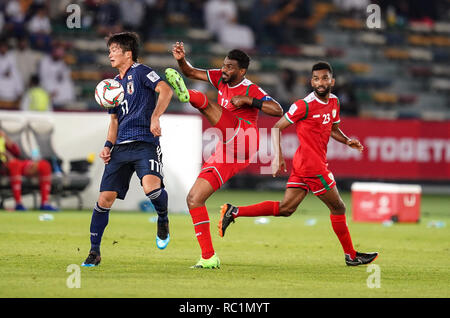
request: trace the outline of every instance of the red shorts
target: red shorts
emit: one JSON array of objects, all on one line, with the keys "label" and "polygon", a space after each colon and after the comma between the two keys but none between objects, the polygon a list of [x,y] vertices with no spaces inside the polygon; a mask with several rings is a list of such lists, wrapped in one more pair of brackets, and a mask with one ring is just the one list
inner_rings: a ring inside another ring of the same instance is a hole
[{"label": "red shorts", "polygon": [[333,174],[328,171],[325,173],[316,175],[315,177],[304,177],[296,175],[293,172],[290,176],[287,183],[286,188],[301,188],[311,192],[317,196],[325,193],[333,188],[336,184]]},{"label": "red shorts", "polygon": [[259,133],[257,127],[250,122],[242,119],[238,119],[237,127],[230,131],[234,132],[228,135],[224,142],[219,142],[216,146],[214,154],[209,158],[205,162],[198,177],[205,179],[210,183],[215,191],[217,190],[231,178],[239,172],[248,167],[250,163],[254,162],[255,157],[259,147]]}]

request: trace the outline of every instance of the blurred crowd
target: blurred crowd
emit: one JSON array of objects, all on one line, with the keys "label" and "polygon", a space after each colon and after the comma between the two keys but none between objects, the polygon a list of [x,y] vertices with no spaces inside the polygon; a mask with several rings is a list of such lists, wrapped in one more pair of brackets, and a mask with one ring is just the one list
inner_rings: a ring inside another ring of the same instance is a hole
[{"label": "blurred crowd", "polygon": [[[229,48],[238,47],[259,52],[266,52],[265,47],[276,44],[316,43],[315,26],[309,18],[314,14],[313,9],[314,0],[121,0],[87,0],[83,1],[69,0],[0,0],[0,102],[0,109],[22,109],[43,110],[62,109],[66,103],[75,100],[75,88],[72,80],[70,67],[64,61],[64,54],[68,44],[52,37],[54,25],[65,25],[68,14],[67,7],[71,4],[79,4],[82,13],[81,28],[93,30],[100,38],[109,34],[125,30],[137,31],[145,42],[163,37],[166,30],[173,24],[179,24],[208,31],[214,40]],[[354,14],[366,14],[367,4],[378,3],[385,12],[395,12],[398,25],[410,19],[423,20],[443,19],[449,11],[441,9],[443,5],[449,5],[448,1],[427,0],[379,0],[375,1],[363,0],[331,0],[323,2],[333,3],[340,10]],[[287,98],[295,88],[290,78],[296,78],[296,74],[288,70],[280,70],[280,74],[283,78],[277,90],[282,98]],[[341,91],[351,100],[351,92],[346,94],[345,87]]]}]

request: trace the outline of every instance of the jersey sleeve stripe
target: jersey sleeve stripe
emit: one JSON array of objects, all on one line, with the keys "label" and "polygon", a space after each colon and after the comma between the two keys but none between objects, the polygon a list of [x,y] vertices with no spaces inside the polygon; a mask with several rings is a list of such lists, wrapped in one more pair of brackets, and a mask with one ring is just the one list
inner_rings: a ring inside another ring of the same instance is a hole
[{"label": "jersey sleeve stripe", "polygon": [[254,84],[250,84],[247,88],[245,96],[248,96],[250,87]]},{"label": "jersey sleeve stripe", "polygon": [[302,120],[306,119],[308,115],[309,107],[308,103],[304,100],[306,108],[305,112],[305,116],[299,120]]},{"label": "jersey sleeve stripe", "polygon": [[288,117],[288,113],[285,113],[284,117],[292,124],[294,124],[294,122]]}]

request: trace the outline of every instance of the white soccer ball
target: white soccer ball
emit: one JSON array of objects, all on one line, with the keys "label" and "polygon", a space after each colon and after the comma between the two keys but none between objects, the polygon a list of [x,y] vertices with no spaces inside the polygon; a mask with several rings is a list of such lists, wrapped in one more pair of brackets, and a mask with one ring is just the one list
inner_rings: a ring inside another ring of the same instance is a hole
[{"label": "white soccer ball", "polygon": [[121,84],[117,80],[111,79],[105,79],[98,83],[95,90],[95,98],[98,104],[104,108],[108,109],[116,107],[122,103],[124,98],[124,90]]}]

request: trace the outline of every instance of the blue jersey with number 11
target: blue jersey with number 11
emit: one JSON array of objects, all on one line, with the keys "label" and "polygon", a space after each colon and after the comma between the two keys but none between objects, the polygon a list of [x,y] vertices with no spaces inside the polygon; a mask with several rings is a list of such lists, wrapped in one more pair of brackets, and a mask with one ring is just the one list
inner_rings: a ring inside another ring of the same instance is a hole
[{"label": "blue jersey with number 11", "polygon": [[134,141],[143,141],[151,143],[159,144],[159,137],[155,137],[150,131],[150,120],[153,112],[156,106],[157,96],[155,89],[161,79],[156,72],[149,67],[135,62],[126,72],[122,79],[118,74],[114,79],[120,82],[124,90],[124,100],[119,106],[109,110],[109,114],[117,114],[119,123],[116,144]]}]

